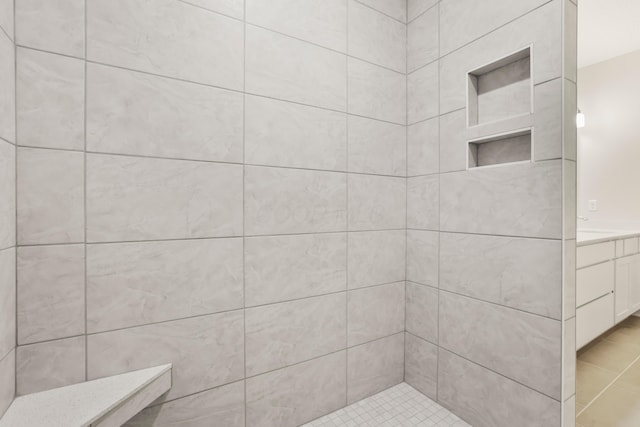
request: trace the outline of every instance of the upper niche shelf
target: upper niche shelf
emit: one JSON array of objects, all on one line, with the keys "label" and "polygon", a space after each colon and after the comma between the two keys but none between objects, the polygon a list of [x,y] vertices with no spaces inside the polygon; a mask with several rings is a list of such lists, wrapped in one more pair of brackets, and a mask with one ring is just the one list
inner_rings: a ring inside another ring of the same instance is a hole
[{"label": "upper niche shelf", "polygon": [[468,125],[472,126],[501,120],[520,115],[532,113],[532,93],[533,89],[531,75],[531,46],[523,49],[489,64],[474,70],[468,73]]}]

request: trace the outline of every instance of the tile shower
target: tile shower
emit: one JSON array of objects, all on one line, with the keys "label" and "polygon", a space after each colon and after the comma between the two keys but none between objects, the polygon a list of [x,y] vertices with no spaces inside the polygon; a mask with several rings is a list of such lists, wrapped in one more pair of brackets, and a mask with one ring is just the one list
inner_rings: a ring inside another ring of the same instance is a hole
[{"label": "tile shower", "polygon": [[0,0],[0,403],[1,414],[14,397],[164,363],[173,363],[172,390],[128,423],[132,426],[297,426],[405,382],[473,426],[572,426],[575,401],[575,320],[572,306],[575,239],[575,3],[571,0],[490,1],[458,0],[17,0]]}]

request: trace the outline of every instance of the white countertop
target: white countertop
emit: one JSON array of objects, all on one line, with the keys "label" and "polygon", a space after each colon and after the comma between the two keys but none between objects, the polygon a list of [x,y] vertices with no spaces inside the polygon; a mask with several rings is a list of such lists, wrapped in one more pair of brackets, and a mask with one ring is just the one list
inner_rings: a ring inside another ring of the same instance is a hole
[{"label": "white countertop", "polygon": [[127,373],[22,396],[15,399],[0,421],[0,427],[59,427],[88,426],[121,404],[161,376],[171,371],[171,364],[145,369]]},{"label": "white countertop", "polygon": [[583,246],[603,242],[627,238],[640,236],[640,230],[631,230],[609,229],[584,229],[580,230],[577,230],[577,241],[576,239],[577,246]]}]

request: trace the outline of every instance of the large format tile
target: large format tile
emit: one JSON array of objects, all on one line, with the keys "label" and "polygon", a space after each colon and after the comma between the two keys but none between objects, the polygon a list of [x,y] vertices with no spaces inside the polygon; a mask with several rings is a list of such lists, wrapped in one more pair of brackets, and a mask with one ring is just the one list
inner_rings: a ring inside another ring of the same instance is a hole
[{"label": "large format tile", "polygon": [[437,116],[439,112],[438,96],[439,90],[439,62],[436,61],[417,70],[407,76],[407,122],[410,124]]},{"label": "large format tile", "polygon": [[446,290],[540,315],[557,319],[561,319],[562,301],[562,242],[553,240],[517,238],[466,234],[442,233],[440,243],[440,288]]},{"label": "large format tile", "polygon": [[18,247],[17,272],[18,299],[17,303],[18,343],[23,344],[84,334],[85,330],[85,245],[63,245]]},{"label": "large format tile", "polygon": [[[13,39],[14,31],[14,0],[0,0],[0,30],[4,31],[9,38]],[[2,404],[0,404],[0,414],[2,414],[3,410]]]},{"label": "large format tile", "polygon": [[85,336],[64,339],[17,347],[16,358],[16,373],[17,395],[23,395],[78,383],[85,380]]},{"label": "large format tile", "polygon": [[156,0],[151,2],[143,0],[91,0],[87,8],[87,56],[90,60],[206,84],[241,90],[243,86],[243,23],[179,1],[171,0]]},{"label": "large format tile", "polygon": [[561,399],[562,337],[561,322],[498,306],[442,291],[439,298],[439,342],[440,346],[540,392],[559,400]]},{"label": "large format tile", "polygon": [[556,427],[560,426],[560,402],[524,386],[444,350],[440,349],[438,357],[438,401],[474,426],[512,427],[516,426],[529,427],[552,426]]},{"label": "large format tile", "polygon": [[239,93],[118,68],[89,63],[87,73],[87,149],[91,151],[186,159],[243,162],[243,96]]},{"label": "large format tile", "polygon": [[224,239],[201,239],[178,241],[140,242],[88,245],[87,252],[87,326],[89,333],[134,326],[236,309],[243,307],[243,244],[241,238]]},{"label": "large format tile", "polygon": [[560,238],[562,230],[562,167],[559,160],[537,163],[508,165],[492,168],[481,168],[476,170],[441,174],[440,199],[440,230],[447,231],[508,235],[527,237]]},{"label": "large format tile", "polygon": [[178,425],[182,427],[204,427],[216,425],[228,427],[244,427],[244,380],[226,385],[169,402],[147,408],[142,411],[125,423],[124,427],[170,427]]},{"label": "large format tile", "polygon": [[172,362],[172,389],[160,399],[170,400],[241,379],[244,373],[243,316],[242,310],[150,325],[88,336],[88,379],[94,379]]},{"label": "large format tile", "polygon": [[246,0],[246,21],[278,32],[342,52],[346,52],[347,29],[347,5],[345,0],[300,0],[296,1],[284,0],[274,0],[267,2],[260,0]]},{"label": "large format tile", "polygon": [[398,176],[405,176],[407,159],[406,146],[406,128],[403,126],[371,119],[350,115],[348,121],[349,125],[348,132],[348,172],[354,172]]},{"label": "large format tile", "polygon": [[346,175],[341,173],[262,167],[245,167],[245,235],[323,232],[328,231],[346,231]]},{"label": "large format tile", "polygon": [[344,349],[346,345],[346,292],[316,297],[246,309],[245,341],[246,349],[246,376],[252,376]]},{"label": "large format tile", "polygon": [[[467,99],[467,86],[460,83],[466,81],[468,72],[493,62],[522,49],[528,45],[532,45],[532,80],[535,85],[561,76],[562,70],[561,13],[561,1],[553,1],[520,18],[513,21],[445,56],[440,61],[440,112],[445,113],[465,107]],[[457,8],[474,0],[464,0],[459,2],[449,1],[441,2],[441,15],[448,7]],[[472,9],[483,8],[486,13],[494,13],[499,16],[501,12],[497,8],[478,3]],[[452,17],[448,21],[441,21],[442,28],[446,28],[458,18]],[[538,2],[547,0],[523,0],[522,5],[534,1]],[[507,10],[511,7],[520,7],[519,4],[504,8]],[[500,0],[500,4],[508,1]],[[540,31],[545,27],[548,31]],[[472,19],[478,19],[477,15]],[[464,30],[460,34],[465,35]],[[445,53],[441,48],[441,54]]]},{"label": "large format tile", "polygon": [[438,348],[436,345],[424,340],[409,333],[405,333],[405,381],[412,386],[428,397],[435,400],[437,396],[438,366]]},{"label": "large format tile", "polygon": [[127,427],[173,427],[177,426],[186,427],[202,427],[218,425],[228,427],[244,427],[244,381],[240,381],[205,391],[166,403],[146,408],[123,425]]},{"label": "large format tile", "polygon": [[384,390],[402,382],[404,375],[404,333],[399,333],[392,336],[387,337],[348,349],[347,354],[348,361],[347,374],[348,392],[347,403],[350,404]]},{"label": "large format tile", "polygon": [[564,321],[563,328],[563,340],[562,338],[563,352],[562,356],[563,358],[562,399],[565,400],[570,396],[576,394],[576,328],[576,317]]},{"label": "large format tile", "polygon": [[406,5],[407,9],[407,20],[412,21],[438,3],[441,0],[408,0]]},{"label": "large format tile", "polygon": [[241,235],[242,231],[242,166],[234,165],[92,154],[87,156],[87,239],[91,242],[213,237]]},{"label": "large format tile", "polygon": [[402,230],[392,230],[390,231],[370,231],[349,233],[348,252],[348,285],[350,289],[400,281],[405,279],[405,258],[406,232]]},{"label": "large format tile", "polygon": [[18,152],[17,193],[17,209],[18,243],[23,244],[68,243],[84,241],[84,154],[79,152],[59,151],[42,149],[20,148]]},{"label": "large format tile", "polygon": [[245,161],[249,164],[345,171],[347,166],[346,150],[347,142],[347,119],[346,114],[268,98],[247,95],[245,99]]},{"label": "large format tile", "polygon": [[439,160],[440,172],[447,172],[464,170],[467,168],[468,150],[468,142],[466,138],[466,108],[449,113],[440,116],[440,141]]},{"label": "large format tile", "polygon": [[349,55],[401,72],[406,72],[406,25],[354,0],[349,0],[348,48]]},{"label": "large format tile", "polygon": [[0,63],[0,93],[3,93],[0,97],[0,137],[10,142],[15,143],[16,138],[15,119],[16,110],[15,105],[15,50],[13,42],[4,34],[0,33],[0,57],[4,59]]},{"label": "large format tile", "polygon": [[[563,127],[562,123],[563,117],[563,107],[562,100],[563,96],[562,79],[555,79],[535,86],[534,90],[535,122],[534,123],[535,129],[533,137],[534,151],[534,157],[536,161],[562,157],[563,143]],[[574,112],[572,124],[575,129],[575,114]]]},{"label": "large format tile", "polygon": [[564,321],[576,315],[576,240],[564,240],[563,245],[564,250],[563,269],[563,287],[564,291],[563,296],[563,308]]},{"label": "large format tile", "polygon": [[0,140],[0,199],[2,202],[0,204],[0,250],[8,248],[15,245],[16,241],[16,150],[15,146],[5,141]]},{"label": "large format tile", "polygon": [[407,180],[407,228],[418,229],[435,230],[439,229],[439,175],[431,175],[429,176],[412,177]]},{"label": "large format tile", "polygon": [[391,122],[399,124],[406,124],[406,75],[352,58],[348,58],[348,80],[349,102],[348,109],[349,113]]},{"label": "large format tile", "polygon": [[479,3],[473,0],[452,0],[440,2],[440,18],[446,30],[441,33],[440,47],[443,55],[450,52],[511,21],[544,4],[547,0],[522,0],[515,2],[507,0],[498,0],[488,5]]},{"label": "large format tile", "polygon": [[252,427],[270,427],[276,425],[282,427],[294,427],[343,407],[346,402],[346,351],[336,353],[286,368],[261,375],[246,380],[246,410],[247,416],[246,425]]},{"label": "large format tile", "polygon": [[246,92],[342,111],[346,110],[346,60],[342,54],[261,28],[248,25],[246,29]]},{"label": "large format tile", "polygon": [[4,357],[15,347],[16,341],[16,262],[15,248],[9,248],[0,251],[0,358]]},{"label": "large format tile", "polygon": [[[411,72],[439,58],[439,7],[437,6],[430,9],[408,24],[407,31],[408,35],[407,46],[407,71]],[[444,28],[442,32],[446,33],[448,29]]]},{"label": "large format tile", "polygon": [[622,427],[634,427],[640,424],[640,387],[617,381],[609,388],[593,403],[582,412],[577,418],[577,422],[579,426],[590,427],[611,426]]},{"label": "large format tile", "polygon": [[254,237],[245,239],[245,305],[251,306],[271,303],[341,291],[346,289],[347,277],[347,240],[346,233],[323,233],[299,235]]},{"label": "large format tile", "polygon": [[17,125],[19,137],[18,145],[84,150],[84,114],[85,84],[84,77],[85,63],[81,60],[18,47],[17,54]]},{"label": "large format tile", "polygon": [[393,18],[402,22],[406,21],[407,14],[406,7],[406,1],[402,0],[358,0],[363,4],[364,4],[385,14]]},{"label": "large format tile", "polygon": [[187,3],[194,5],[216,12],[240,19],[244,19],[244,12],[245,0],[181,0]]},{"label": "large format tile", "polygon": [[439,233],[431,231],[408,230],[407,235],[407,280],[436,287],[438,286]]},{"label": "large format tile", "polygon": [[619,374],[637,358],[640,354],[640,348],[635,340],[608,340],[604,340],[596,341],[591,345],[582,349],[578,357],[580,361],[586,362],[596,366]]},{"label": "large format tile", "polygon": [[0,414],[3,414],[12,402],[15,395],[15,350],[13,350],[0,360]]},{"label": "large format tile", "polygon": [[353,346],[401,332],[404,328],[405,306],[405,289],[404,282],[390,284],[349,291],[348,296],[348,346]]},{"label": "large format tile", "polygon": [[350,175],[348,184],[349,210],[349,231],[366,230],[395,229],[406,228],[406,180],[402,178],[370,175]]},{"label": "large format tile", "polygon": [[16,43],[20,45],[77,57],[84,57],[85,51],[85,1],[81,0],[15,0]]},{"label": "large format tile", "polygon": [[438,290],[429,286],[406,282],[406,314],[405,327],[406,331],[416,336],[433,343],[438,343]]}]

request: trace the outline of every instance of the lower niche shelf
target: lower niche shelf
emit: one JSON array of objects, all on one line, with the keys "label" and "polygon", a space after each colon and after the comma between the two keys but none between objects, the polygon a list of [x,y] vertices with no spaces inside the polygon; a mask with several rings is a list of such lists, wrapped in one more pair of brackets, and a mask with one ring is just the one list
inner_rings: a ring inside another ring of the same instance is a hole
[{"label": "lower niche shelf", "polygon": [[468,142],[469,158],[468,168],[472,168],[527,161],[531,161],[532,143],[532,134],[531,129],[509,133],[511,134],[496,136]]}]

